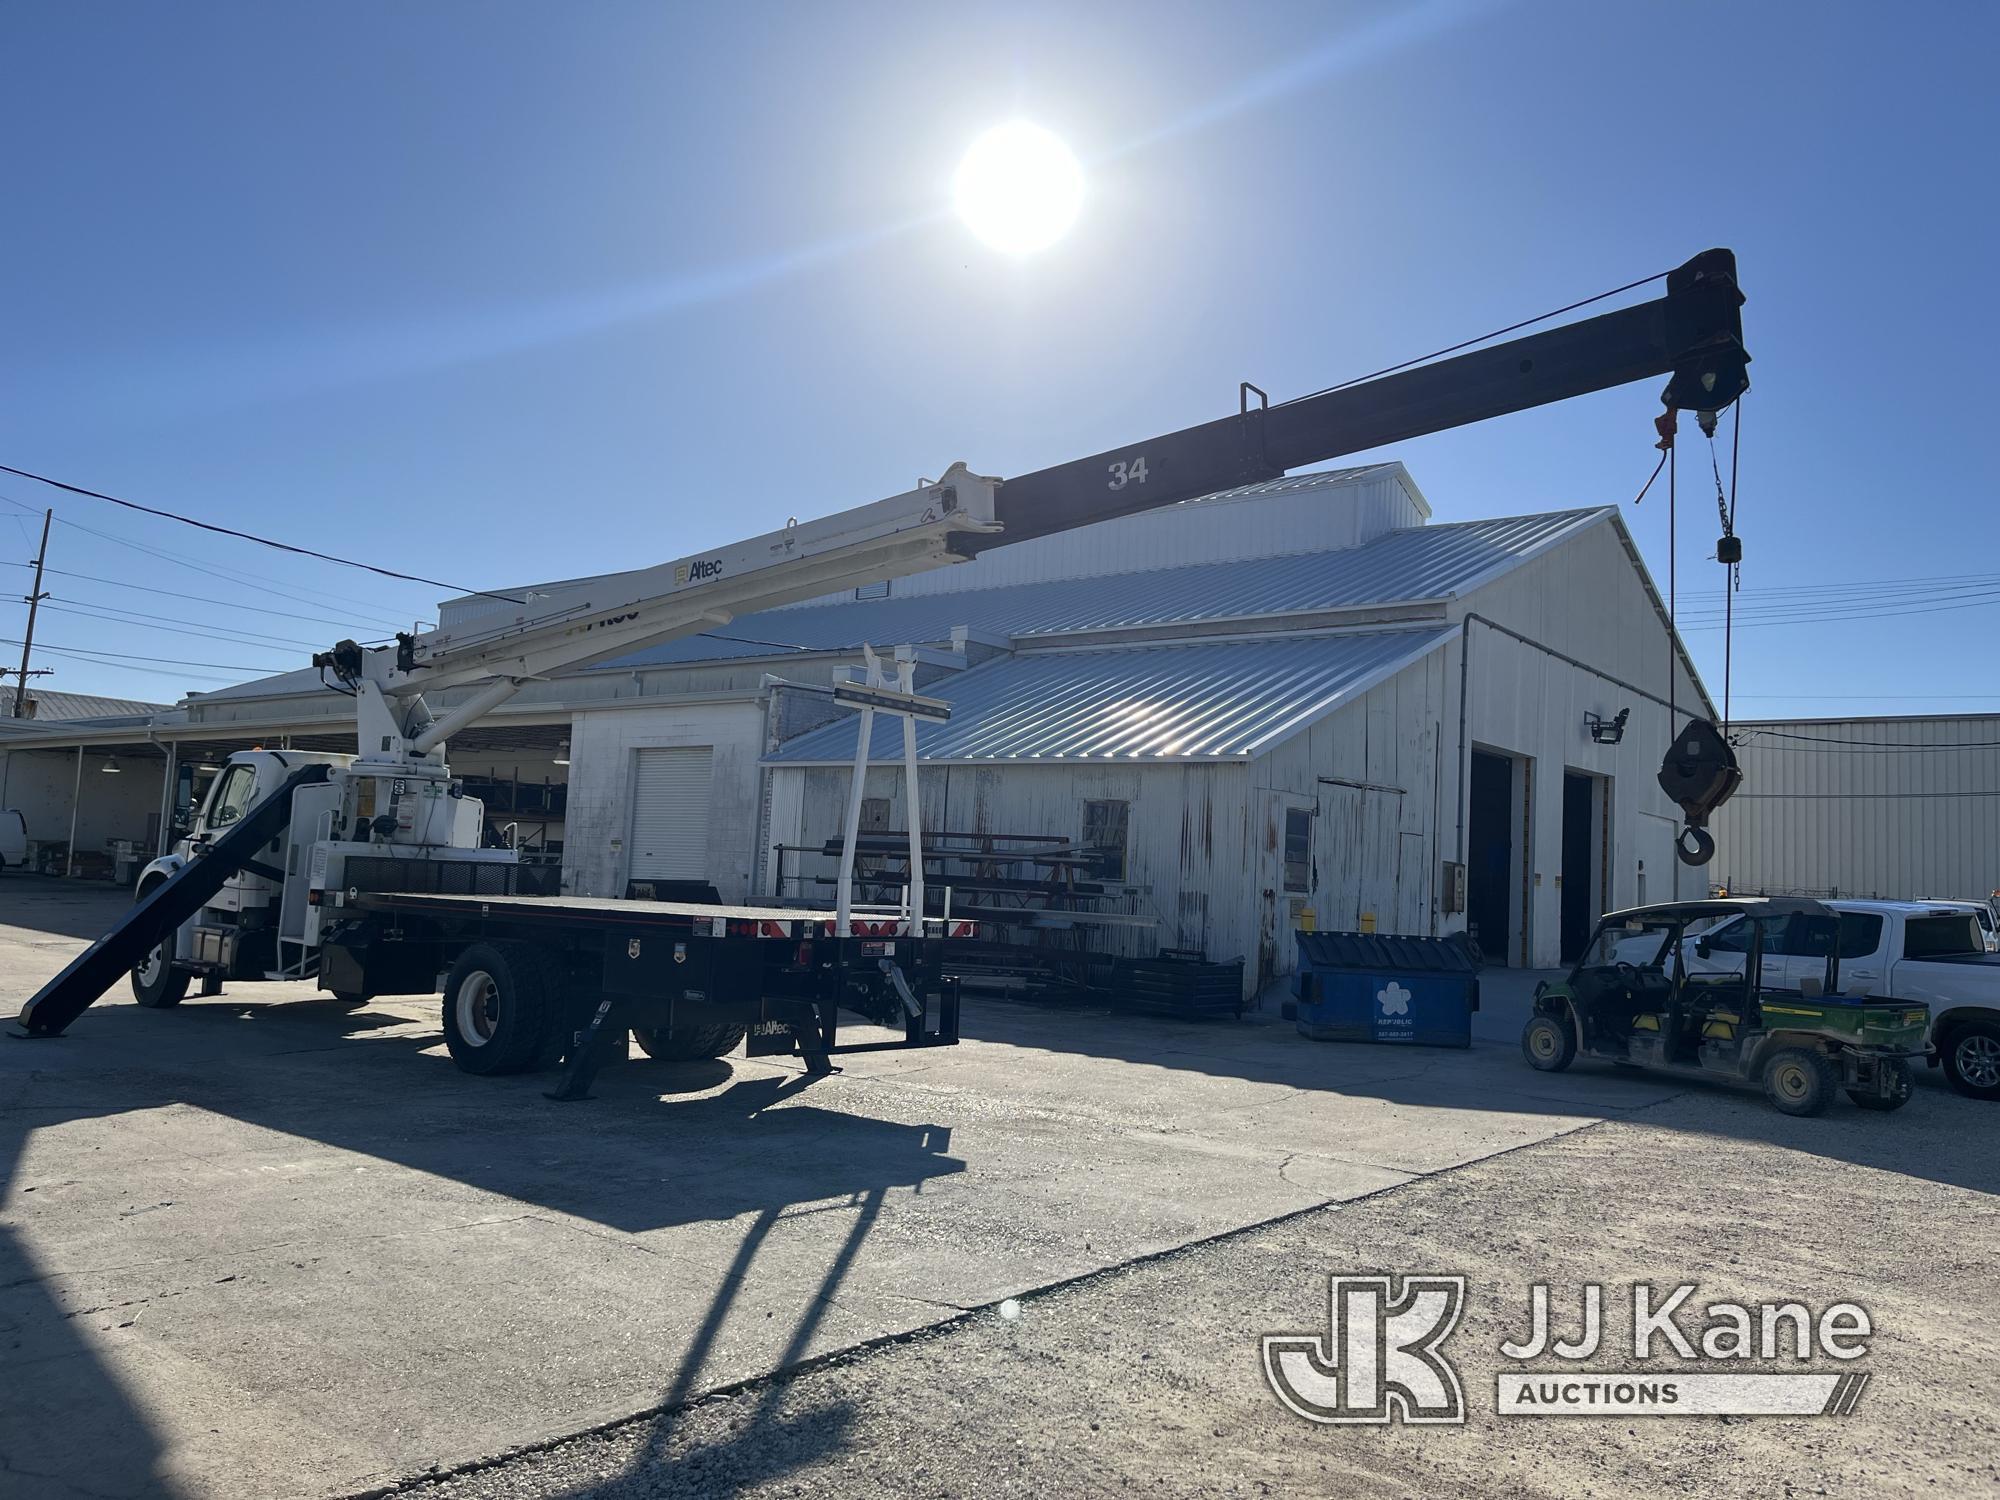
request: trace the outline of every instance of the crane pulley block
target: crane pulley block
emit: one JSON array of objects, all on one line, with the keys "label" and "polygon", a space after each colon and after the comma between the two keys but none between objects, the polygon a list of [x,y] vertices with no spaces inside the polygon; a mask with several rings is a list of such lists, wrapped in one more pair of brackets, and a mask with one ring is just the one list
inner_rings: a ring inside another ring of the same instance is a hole
[{"label": "crane pulley block", "polygon": [[1714,723],[1704,718],[1693,718],[1683,727],[1665,755],[1657,779],[1664,793],[1683,810],[1685,824],[1676,841],[1681,861],[1692,866],[1706,865],[1713,857],[1716,843],[1705,827],[1710,816],[1735,793],[1743,777],[1731,746]]}]

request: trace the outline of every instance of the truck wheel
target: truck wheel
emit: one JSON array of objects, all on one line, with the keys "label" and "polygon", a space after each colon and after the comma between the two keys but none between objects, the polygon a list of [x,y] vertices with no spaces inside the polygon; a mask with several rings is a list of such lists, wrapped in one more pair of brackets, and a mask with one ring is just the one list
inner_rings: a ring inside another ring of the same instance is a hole
[{"label": "truck wheel", "polygon": [[1949,1085],[1962,1095],[1987,1101],[2000,1100],[2000,1026],[1986,1022],[1972,1022],[1953,1028],[1947,1043],[1941,1048],[1943,1068]]},{"label": "truck wheel", "polygon": [[1529,1020],[1522,1034],[1521,1047],[1524,1055],[1532,1067],[1542,1071],[1560,1071],[1567,1068],[1573,1060],[1576,1052],[1576,1041],[1573,1031],[1558,1018],[1547,1015],[1536,1015]]},{"label": "truck wheel", "polygon": [[442,1018],[447,1048],[460,1070],[482,1076],[518,1072],[544,1061],[557,1020],[563,984],[560,966],[552,955],[521,943],[476,943],[465,949],[448,973],[443,995]]},{"label": "truck wheel", "polygon": [[1913,1080],[1908,1065],[1900,1059],[1886,1059],[1881,1062],[1881,1083],[1877,1092],[1851,1088],[1845,1092],[1858,1108],[1879,1112],[1891,1112],[1908,1103],[1913,1093]]},{"label": "truck wheel", "polygon": [[174,969],[168,957],[173,938],[169,936],[153,949],[142,963],[131,971],[131,988],[138,1005],[150,1008],[167,1008],[177,1005],[186,997],[192,976],[186,971]]},{"label": "truck wheel", "polygon": [[1816,1049],[1805,1047],[1785,1047],[1774,1052],[1762,1066],[1762,1081],[1765,1095],[1777,1109],[1789,1115],[1805,1117],[1819,1115],[1827,1109],[1838,1085],[1838,1077],[1830,1061]]},{"label": "truck wheel", "polygon": [[683,1061],[723,1057],[742,1042],[746,1034],[745,1026],[723,1023],[710,1026],[644,1029],[634,1028],[632,1034],[642,1050],[652,1059],[664,1061]]}]

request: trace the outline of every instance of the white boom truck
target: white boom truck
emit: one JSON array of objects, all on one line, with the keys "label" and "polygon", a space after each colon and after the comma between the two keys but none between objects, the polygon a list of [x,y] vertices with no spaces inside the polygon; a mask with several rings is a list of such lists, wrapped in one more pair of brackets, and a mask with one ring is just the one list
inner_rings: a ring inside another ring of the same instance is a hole
[{"label": "white boom truck", "polygon": [[[1392,442],[1665,373],[1664,405],[1712,419],[1748,388],[1734,256],[1711,249],[1669,274],[1662,298],[1275,407],[1246,383],[1236,414],[1002,482],[953,465],[939,481],[833,516],[524,602],[516,614],[367,650],[348,640],[313,658],[323,677],[355,698],[357,755],[254,751],[231,756],[184,847],[144,871],[133,911],[23,1006],[20,1035],[55,1037],[126,971],[142,1004],[173,1006],[198,976],[210,994],[226,979],[308,977],[347,999],[443,992],[443,1028],[454,1060],[471,1073],[508,1072],[570,1059],[559,1097],[583,1096],[598,1060],[621,1052],[628,1028],[654,1056],[718,1055],[747,1032],[752,1054],[801,1053],[817,1069],[836,1051],[955,1043],[958,1011],[944,916],[932,914],[918,884],[897,915],[854,914],[844,879],[835,911],[563,897],[546,889],[547,870],[478,846],[483,811],[450,776],[446,742],[532,681],[723,625],[742,614],[968,560],[985,549],[1194,498]],[[863,711],[904,715],[906,776],[915,777],[913,717],[947,717],[946,705],[916,695],[907,661],[893,687],[880,678],[835,691]],[[1692,719],[1662,768],[1662,785],[1735,784],[1688,749]],[[838,1043],[839,1011],[904,1028],[901,1041]],[[466,701],[434,716],[423,694],[470,688]],[[1691,829],[1721,797],[1687,796]],[[913,816],[913,875],[923,869]]]}]

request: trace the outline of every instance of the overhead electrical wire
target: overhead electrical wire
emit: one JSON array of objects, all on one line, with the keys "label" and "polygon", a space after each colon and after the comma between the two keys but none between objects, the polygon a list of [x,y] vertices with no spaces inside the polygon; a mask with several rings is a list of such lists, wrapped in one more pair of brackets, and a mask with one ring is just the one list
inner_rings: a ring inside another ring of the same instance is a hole
[{"label": "overhead electrical wire", "polygon": [[[142,592],[183,600],[188,598],[187,592],[137,584],[124,579],[114,579],[50,567],[43,569],[49,577],[61,577],[104,584],[127,591]],[[306,615],[233,601],[225,601],[232,610],[271,615],[305,622],[348,628],[354,626],[355,620]],[[0,565],[33,570],[34,564],[0,559]]]},{"label": "overhead electrical wire", "polygon": [[[296,644],[268,638],[248,636],[241,632],[225,633],[164,624],[148,621],[147,628],[173,634],[185,635],[229,642],[251,642],[256,644],[281,645]],[[66,606],[44,605],[45,611],[107,620],[129,626],[139,622],[95,611]]]},{"label": "overhead electrical wire", "polygon": [[[54,654],[89,657],[100,656],[122,660],[149,662],[188,666],[211,667],[219,670],[273,673],[297,669],[217,663],[160,657],[150,655],[104,651],[89,648],[46,646],[38,641],[36,651],[46,650]],[[0,644],[21,645],[21,640],[0,637]]]},{"label": "overhead electrical wire", "polygon": [[0,470],[74,494],[103,501],[134,511],[173,521],[208,532],[248,541],[278,550],[376,574],[380,576],[447,589],[462,594],[499,599],[518,604],[526,601],[515,597],[467,587],[330,554],[136,502],[1,463]]},{"label": "overhead electrical wire", "polygon": [[[95,611],[115,617],[128,617],[127,623],[149,626],[168,621],[227,631],[233,630],[227,623],[188,618],[183,616],[162,616],[142,611],[135,611],[93,600],[78,600],[66,595],[47,593],[43,597],[79,611]],[[324,642],[277,637],[266,632],[233,631],[234,637],[249,640],[253,639],[274,644],[301,647],[309,650],[322,648]]]},{"label": "overhead electrical wire", "polygon": [[[301,598],[336,608],[349,609],[352,617],[400,629],[403,622],[385,615],[351,609],[352,601],[276,580],[254,581],[258,575],[217,568],[173,552],[88,526],[57,515],[57,524],[253,591],[298,602]],[[0,500],[34,515],[43,514],[41,510],[0,491]],[[370,611],[387,608],[378,604],[370,604]]]}]

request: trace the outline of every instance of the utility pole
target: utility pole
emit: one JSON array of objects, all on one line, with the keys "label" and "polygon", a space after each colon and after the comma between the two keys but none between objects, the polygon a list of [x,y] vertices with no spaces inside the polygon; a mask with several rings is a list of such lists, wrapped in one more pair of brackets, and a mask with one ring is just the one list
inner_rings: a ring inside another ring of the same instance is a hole
[{"label": "utility pole", "polygon": [[53,512],[51,508],[46,510],[36,562],[33,586],[27,600],[29,607],[21,661],[13,704],[13,718],[25,717],[30,671],[30,661],[39,603],[45,596],[42,587],[47,545]]}]

